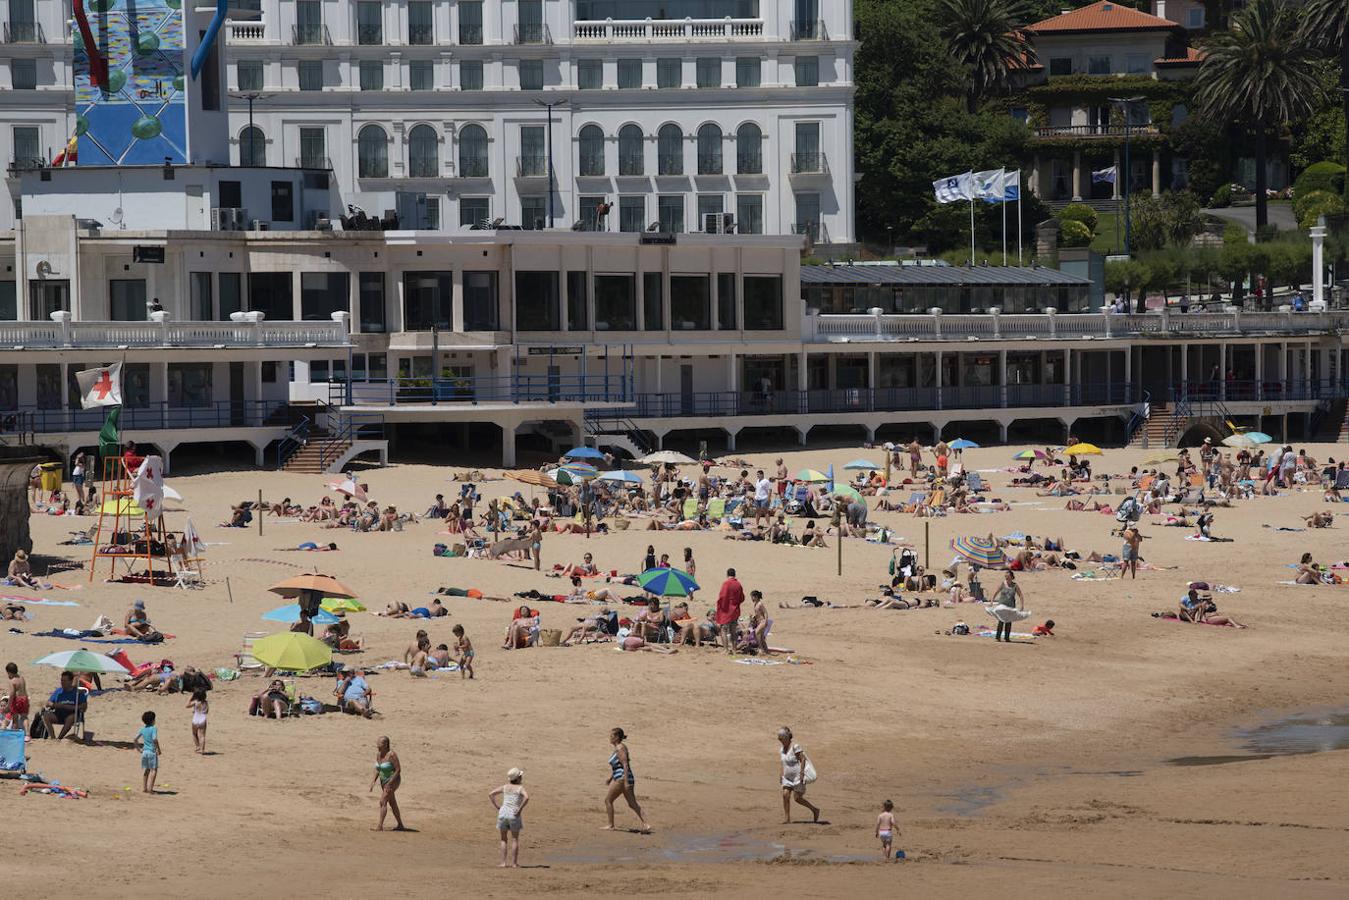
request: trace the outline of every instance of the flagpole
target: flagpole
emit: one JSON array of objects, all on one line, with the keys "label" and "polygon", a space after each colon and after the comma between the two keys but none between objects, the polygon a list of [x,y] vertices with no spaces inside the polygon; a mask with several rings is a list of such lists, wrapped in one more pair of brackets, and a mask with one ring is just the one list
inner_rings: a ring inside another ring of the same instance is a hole
[{"label": "flagpole", "polygon": [[974,198],[972,197],[970,201],[970,233],[971,249],[970,264],[972,268],[976,264],[975,257],[975,237],[974,214]]},{"label": "flagpole", "polygon": [[1017,214],[1018,236],[1018,266],[1023,265],[1022,238],[1022,220],[1023,216],[1021,195],[1022,191],[1020,183],[1020,175],[1018,175],[1018,191],[1017,200],[1018,210]]},{"label": "flagpole", "polygon": [[1005,192],[1005,169],[1000,181],[1000,186],[1002,213],[1002,245],[1003,257],[1002,263],[1005,268],[1008,262],[1007,255],[1007,225],[1006,212],[1007,206]]}]

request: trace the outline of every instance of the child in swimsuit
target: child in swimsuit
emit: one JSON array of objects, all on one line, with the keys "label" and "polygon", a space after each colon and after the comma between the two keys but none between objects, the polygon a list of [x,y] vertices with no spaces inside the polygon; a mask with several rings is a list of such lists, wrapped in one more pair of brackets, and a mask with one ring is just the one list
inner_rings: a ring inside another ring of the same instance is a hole
[{"label": "child in swimsuit", "polygon": [[191,701],[187,705],[193,712],[191,723],[191,728],[195,750],[200,754],[205,754],[205,738],[207,722],[208,705],[205,690],[198,690],[193,693]]},{"label": "child in swimsuit", "polygon": [[893,837],[898,830],[893,813],[893,802],[887,799],[883,804],[883,810],[878,817],[876,827],[876,835],[881,842],[883,858],[887,860],[891,857]]},{"label": "child in swimsuit", "polygon": [[160,749],[155,722],[155,712],[148,711],[143,714],[142,719],[144,726],[138,733],[136,740],[142,750],[143,792],[153,794],[155,781],[157,773]]},{"label": "child in swimsuit", "polygon": [[455,651],[459,656],[458,664],[461,672],[461,678],[474,679],[473,664],[475,653],[471,641],[466,636],[465,631],[462,625],[457,624],[451,629],[456,638]]}]

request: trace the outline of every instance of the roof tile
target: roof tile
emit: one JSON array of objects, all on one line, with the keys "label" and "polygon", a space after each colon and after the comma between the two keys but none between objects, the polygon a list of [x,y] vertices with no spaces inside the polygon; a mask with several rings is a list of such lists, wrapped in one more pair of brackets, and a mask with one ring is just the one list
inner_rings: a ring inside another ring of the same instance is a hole
[{"label": "roof tile", "polygon": [[1043,34],[1121,30],[1168,30],[1178,28],[1178,23],[1146,13],[1112,0],[1099,0],[1099,2],[1046,19],[1028,26],[1026,30],[1034,34]]}]

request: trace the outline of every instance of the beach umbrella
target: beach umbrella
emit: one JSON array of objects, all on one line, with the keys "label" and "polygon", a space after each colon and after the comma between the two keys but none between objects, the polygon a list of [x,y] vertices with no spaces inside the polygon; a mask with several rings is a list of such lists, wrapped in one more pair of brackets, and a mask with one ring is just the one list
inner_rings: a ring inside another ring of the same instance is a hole
[{"label": "beach umbrella", "polygon": [[314,592],[326,597],[354,598],[358,596],[355,592],[331,576],[314,573],[293,576],[272,586],[269,591],[285,597],[294,597],[306,592]]},{"label": "beach umbrella", "polygon": [[866,459],[857,459],[847,463],[842,467],[846,470],[876,471],[882,467]]},{"label": "beach umbrella", "polygon": [[48,666],[66,671],[82,673],[117,674],[127,674],[129,670],[120,662],[110,657],[83,649],[69,651],[56,652],[35,661],[34,665]]},{"label": "beach umbrella", "polygon": [[330,490],[340,493],[350,498],[363,502],[369,499],[362,485],[358,484],[352,479],[345,479],[345,480],[329,482],[329,486]]},{"label": "beach umbrella", "polygon": [[833,496],[838,497],[845,498],[850,501],[859,501],[865,503],[864,499],[860,492],[848,485],[837,485],[832,492]]},{"label": "beach umbrella", "polygon": [[281,632],[256,641],[252,649],[252,655],[259,662],[271,668],[293,671],[308,671],[329,664],[332,659],[332,649],[319,640],[298,632]]},{"label": "beach umbrella", "polygon": [[1174,451],[1167,451],[1155,455],[1144,460],[1144,465],[1156,465],[1168,462],[1176,462],[1179,458],[1179,454]]},{"label": "beach umbrella", "polygon": [[604,454],[596,448],[586,447],[579,447],[573,448],[565,453],[564,457],[568,459],[604,459]]},{"label": "beach umbrella", "polygon": [[362,612],[366,611],[366,607],[356,599],[350,598],[326,597],[321,601],[320,608],[330,613],[335,613],[339,612],[348,613]]},{"label": "beach umbrella", "polygon": [[958,438],[947,445],[953,450],[978,449],[980,445],[975,442],[962,438]]},{"label": "beach umbrella", "polygon": [[1258,446],[1258,443],[1250,438],[1248,434],[1237,433],[1228,436],[1222,439],[1222,444],[1230,448],[1245,449],[1249,449]]},{"label": "beach umbrella", "polygon": [[1074,455],[1078,456],[1085,455],[1102,455],[1103,451],[1098,447],[1092,444],[1080,442],[1069,447],[1064,448],[1061,452],[1066,455]]},{"label": "beach umbrella", "polygon": [[830,476],[817,470],[806,468],[797,473],[794,480],[800,482],[817,483],[830,481]]},{"label": "beach umbrella", "polygon": [[637,461],[647,464],[671,464],[675,465],[690,464],[696,464],[697,460],[677,451],[661,450],[642,457]]},{"label": "beach umbrella", "polygon": [[560,485],[574,485],[586,480],[597,478],[600,473],[595,467],[581,463],[574,463],[560,467],[549,473]]},{"label": "beach umbrella", "polygon": [[545,473],[534,470],[519,470],[505,473],[506,478],[531,486],[543,488],[557,487],[557,481]]},{"label": "beach umbrella", "polygon": [[638,575],[638,582],[645,592],[665,597],[686,597],[698,590],[699,586],[687,572],[674,568],[653,568]]},{"label": "beach umbrella", "polygon": [[1008,564],[1003,551],[989,537],[969,536],[954,538],[951,543],[951,548],[961,557],[972,564],[985,568],[1003,568]]},{"label": "beach umbrella", "polygon": [[1248,438],[1257,444],[1269,443],[1273,441],[1272,437],[1265,433],[1257,431],[1244,432],[1244,436]]},{"label": "beach umbrella", "polygon": [[126,517],[141,517],[147,514],[133,499],[127,498],[106,499],[101,505],[100,512],[106,515],[118,515]]},{"label": "beach umbrella", "polygon": [[1013,459],[1023,461],[1042,460],[1051,458],[1043,451],[1036,449],[1028,449],[1019,452],[1013,456]]},{"label": "beach umbrella", "polygon": [[640,475],[628,470],[616,470],[599,475],[597,480],[604,481],[628,484],[642,484],[643,480]]},{"label": "beach umbrella", "polygon": [[[262,620],[291,624],[300,622],[300,606],[296,603],[276,608],[262,615]],[[327,625],[334,624],[340,620],[331,612],[320,609],[310,618],[315,625]]]},{"label": "beach umbrella", "polygon": [[184,527],[182,545],[187,558],[197,558],[205,555],[207,551],[207,544],[200,536],[190,518],[188,518]]}]

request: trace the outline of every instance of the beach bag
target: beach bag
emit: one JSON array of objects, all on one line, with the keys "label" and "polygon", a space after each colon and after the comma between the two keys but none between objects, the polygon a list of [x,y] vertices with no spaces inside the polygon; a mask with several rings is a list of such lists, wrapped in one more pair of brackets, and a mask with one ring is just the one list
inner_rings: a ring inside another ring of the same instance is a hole
[{"label": "beach bag", "polygon": [[540,646],[549,647],[556,647],[560,645],[562,635],[560,630],[556,629],[541,629],[539,632],[539,638],[538,642]]},{"label": "beach bag", "polygon": [[434,544],[433,552],[433,556],[439,557],[446,556],[448,552],[448,545],[441,543]]},{"label": "beach bag", "polygon": [[802,771],[802,783],[808,785],[814,783],[817,779],[818,775],[811,759],[807,756],[804,763]]},{"label": "beach bag", "polygon": [[322,713],[323,709],[323,704],[318,700],[312,697],[305,696],[300,698],[299,703],[300,708],[303,714],[308,715],[316,715]]}]

